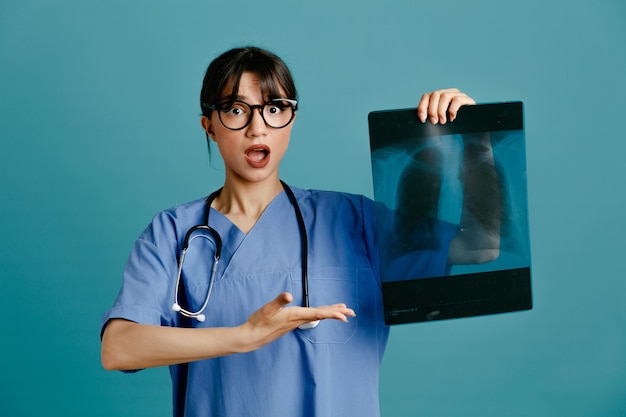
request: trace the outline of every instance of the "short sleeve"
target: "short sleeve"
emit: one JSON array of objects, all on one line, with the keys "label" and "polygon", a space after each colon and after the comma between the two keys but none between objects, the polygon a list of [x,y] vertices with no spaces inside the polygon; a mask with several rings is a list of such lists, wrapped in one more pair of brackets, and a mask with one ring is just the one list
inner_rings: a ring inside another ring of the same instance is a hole
[{"label": "short sleeve", "polygon": [[177,265],[177,246],[176,229],[173,219],[166,213],[161,213],[155,217],[148,227],[135,242],[128,259],[123,275],[122,287],[116,299],[112,308],[104,313],[101,324],[101,335],[109,319],[120,318],[143,324],[160,325],[169,325],[172,321],[172,311],[171,307],[174,301],[174,287],[176,279]]}]

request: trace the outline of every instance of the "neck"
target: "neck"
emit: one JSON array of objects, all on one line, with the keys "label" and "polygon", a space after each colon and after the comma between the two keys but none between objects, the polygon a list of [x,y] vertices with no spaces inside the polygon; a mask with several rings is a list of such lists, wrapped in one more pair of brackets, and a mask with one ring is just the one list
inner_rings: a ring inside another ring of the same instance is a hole
[{"label": "neck", "polygon": [[213,202],[211,206],[226,216],[240,229],[245,233],[248,233],[268,206],[278,194],[283,191],[282,185],[278,179],[274,181],[266,181],[258,183],[245,183],[230,181],[226,181],[222,190],[219,195]]}]

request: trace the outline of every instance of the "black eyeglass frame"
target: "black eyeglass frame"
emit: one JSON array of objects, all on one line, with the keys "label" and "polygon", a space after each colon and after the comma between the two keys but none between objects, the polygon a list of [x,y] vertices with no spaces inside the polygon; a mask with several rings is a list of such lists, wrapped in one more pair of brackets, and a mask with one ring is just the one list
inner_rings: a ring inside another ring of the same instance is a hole
[{"label": "black eyeglass frame", "polygon": [[[251,123],[255,108],[256,109],[260,109],[260,115],[266,126],[275,129],[281,129],[289,125],[293,120],[298,109],[298,100],[281,98],[273,99],[261,105],[254,105],[238,100],[233,103],[210,105],[203,103],[203,107],[208,109],[217,111],[220,121],[224,127],[230,130],[236,131],[244,129]],[[222,110],[231,106],[238,102],[247,105],[250,109],[250,114],[246,123],[241,128],[232,128],[228,126],[222,121],[221,110]],[[277,102],[288,102],[291,106],[293,111],[291,117],[288,122],[281,126],[277,127],[270,125],[266,120],[264,116],[264,110],[267,105],[270,105]]]}]

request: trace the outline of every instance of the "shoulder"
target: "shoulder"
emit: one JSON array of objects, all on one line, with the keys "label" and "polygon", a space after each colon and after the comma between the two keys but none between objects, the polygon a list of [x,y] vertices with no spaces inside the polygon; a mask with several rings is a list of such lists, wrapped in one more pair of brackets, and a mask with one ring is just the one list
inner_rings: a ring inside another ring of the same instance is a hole
[{"label": "shoulder", "polygon": [[374,202],[367,197],[362,195],[342,192],[311,189],[306,190],[297,188],[293,188],[296,198],[306,204],[311,204],[317,206],[329,206],[336,205],[337,208],[346,206],[361,210],[365,206],[371,206],[373,209]]},{"label": "shoulder", "polygon": [[302,210],[323,223],[330,223],[336,225],[341,225],[345,229],[351,230],[355,233],[361,233],[364,229],[369,230],[375,227],[376,212],[375,203],[369,198],[363,195],[333,191],[315,190],[305,190],[294,188],[294,193]]},{"label": "shoulder", "polygon": [[157,213],[156,218],[162,216],[168,216],[173,218],[177,218],[184,219],[190,216],[195,216],[204,212],[205,205],[207,197],[203,197],[198,199],[181,204],[175,206]]},{"label": "shoulder", "polygon": [[193,225],[198,224],[202,219],[204,213],[206,197],[198,199],[163,210],[156,213],[146,228],[140,236],[140,239],[144,239],[149,240],[155,243],[163,238],[172,234],[176,235],[180,229],[186,230]]}]

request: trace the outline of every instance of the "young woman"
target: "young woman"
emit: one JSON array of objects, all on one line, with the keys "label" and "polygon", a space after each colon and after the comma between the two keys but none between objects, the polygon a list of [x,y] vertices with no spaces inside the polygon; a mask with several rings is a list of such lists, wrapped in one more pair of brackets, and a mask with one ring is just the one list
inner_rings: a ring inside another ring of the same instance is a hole
[{"label": "young woman", "polygon": [[[288,147],[292,127],[296,118],[297,94],[290,72],[281,59],[263,49],[252,47],[230,50],[213,61],[206,72],[201,93],[201,124],[209,140],[216,144],[225,163],[224,187],[208,197],[158,213],[136,242],[125,269],[123,286],[113,308],[104,314],[102,324],[102,361],[104,368],[131,371],[149,367],[170,366],[173,385],[175,416],[379,416],[378,391],[379,367],[389,332],[384,323],[376,242],[374,203],[363,196],[292,188],[279,179],[279,165]],[[454,89],[437,91],[423,96],[416,111],[422,122],[443,123],[454,119],[460,106],[474,103],[473,99]]]}]

